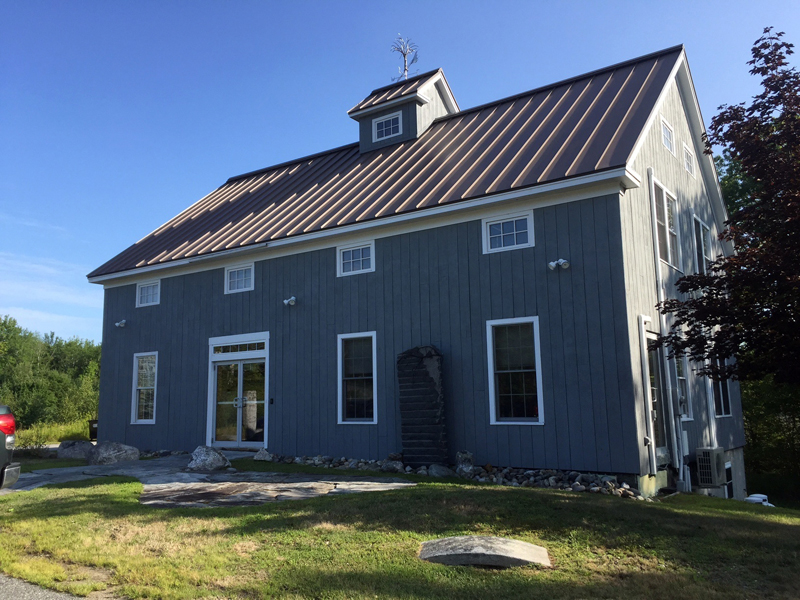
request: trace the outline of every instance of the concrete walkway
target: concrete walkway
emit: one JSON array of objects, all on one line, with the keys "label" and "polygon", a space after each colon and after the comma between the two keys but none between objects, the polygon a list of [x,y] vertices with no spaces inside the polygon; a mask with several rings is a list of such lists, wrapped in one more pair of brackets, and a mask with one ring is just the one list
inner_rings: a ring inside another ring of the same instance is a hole
[{"label": "concrete walkway", "polygon": [[[191,455],[171,455],[166,457],[136,461],[122,461],[114,464],[48,469],[22,474],[12,490],[1,490],[0,494],[31,490],[48,484],[58,484],[101,477],[124,476],[137,478],[145,485],[140,498],[140,503],[158,507],[199,507],[255,505],[286,500],[299,500],[319,496],[399,489],[417,484],[399,478],[338,476],[333,472],[329,475],[317,475],[297,473],[241,472],[218,471],[214,472],[189,472],[186,468],[191,459]],[[223,451],[228,460],[252,457],[253,452]]]}]

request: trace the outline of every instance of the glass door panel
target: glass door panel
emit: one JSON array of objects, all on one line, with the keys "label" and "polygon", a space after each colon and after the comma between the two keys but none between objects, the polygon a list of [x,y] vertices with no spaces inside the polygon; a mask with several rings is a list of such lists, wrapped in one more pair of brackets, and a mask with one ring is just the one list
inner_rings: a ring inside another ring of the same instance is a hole
[{"label": "glass door panel", "polygon": [[264,442],[265,411],[265,362],[244,362],[242,366],[241,423],[241,442]]},{"label": "glass door panel", "polygon": [[239,376],[240,370],[239,363],[216,365],[216,408],[215,441],[238,442],[238,433],[237,429],[238,417]]},{"label": "glass door panel", "polygon": [[653,404],[652,409],[653,427],[658,465],[669,463],[669,455],[667,447],[666,422],[665,407],[664,403],[666,398],[661,356],[660,351],[656,350],[648,350],[648,362],[650,379],[651,397]]}]

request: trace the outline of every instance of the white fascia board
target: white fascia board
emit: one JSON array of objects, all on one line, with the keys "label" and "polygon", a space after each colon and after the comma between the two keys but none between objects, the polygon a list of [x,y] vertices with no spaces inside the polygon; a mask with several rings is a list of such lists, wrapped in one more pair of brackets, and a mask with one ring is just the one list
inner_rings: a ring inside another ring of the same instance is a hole
[{"label": "white fascia board", "polygon": [[418,91],[417,92],[375,105],[349,114],[350,118],[355,119],[395,106],[402,103],[406,103],[410,100],[414,100],[420,104],[426,104],[430,102],[431,99]]},{"label": "white fascia board", "polygon": [[[159,275],[163,278],[228,266],[244,259],[261,260],[320,249],[348,243],[347,236],[355,240],[367,238],[378,239],[408,232],[429,229],[455,223],[481,219],[496,212],[495,204],[502,202],[532,202],[533,209],[566,203],[619,192],[621,187],[627,188],[641,186],[641,177],[629,167],[619,168],[525,188],[419,210],[408,213],[352,224],[209,254],[89,278],[89,282],[101,284],[108,288],[132,284],[157,271],[172,271]],[[327,239],[336,236],[343,240],[332,243]]]}]

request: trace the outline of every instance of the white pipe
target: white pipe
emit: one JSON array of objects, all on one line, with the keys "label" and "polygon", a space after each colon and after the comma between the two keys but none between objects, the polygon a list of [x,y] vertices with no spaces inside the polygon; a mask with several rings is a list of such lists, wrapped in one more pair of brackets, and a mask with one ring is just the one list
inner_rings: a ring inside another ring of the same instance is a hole
[{"label": "white pipe", "polygon": [[[667,385],[667,395],[669,399],[668,405],[669,409],[670,434],[674,455],[673,464],[678,470],[680,483],[684,480],[683,457],[682,441],[679,440],[676,432],[672,377],[665,351],[662,353],[662,359]],[[651,200],[651,215],[653,239],[654,261],[656,275],[658,303],[662,303],[665,298],[661,271],[655,201],[655,181],[652,167],[648,167],[647,171],[649,192]],[[665,316],[659,310],[659,323],[662,334],[667,331]]]}]

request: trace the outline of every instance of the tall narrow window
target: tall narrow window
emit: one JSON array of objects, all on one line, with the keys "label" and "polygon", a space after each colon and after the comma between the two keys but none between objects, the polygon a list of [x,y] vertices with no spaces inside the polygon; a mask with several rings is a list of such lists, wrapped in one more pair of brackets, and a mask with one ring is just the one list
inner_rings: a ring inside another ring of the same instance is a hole
[{"label": "tall narrow window", "polygon": [[254,276],[253,278],[254,267],[252,263],[247,265],[239,265],[225,268],[225,294],[240,292],[249,291],[254,289]]},{"label": "tall narrow window", "polygon": [[157,369],[157,352],[134,354],[133,392],[132,415],[132,424],[155,424],[155,418]]},{"label": "tall narrow window", "polygon": [[668,194],[657,182],[654,186],[656,217],[658,237],[659,253],[660,259],[680,270],[679,259],[679,252],[677,210],[675,198]]},{"label": "tall narrow window", "polygon": [[160,301],[160,281],[152,281],[137,284],[136,291],[136,308],[154,305],[158,305]]},{"label": "tall narrow window", "polygon": [[[720,381],[712,380],[713,391],[715,412],[715,417],[723,417],[732,416],[731,408],[729,386],[728,380],[724,380]],[[716,360],[719,367],[723,366],[724,361]]]},{"label": "tall narrow window", "polygon": [[696,217],[694,219],[694,229],[696,260],[696,273],[707,273],[708,268],[713,259],[712,257],[710,231],[708,227]]},{"label": "tall narrow window", "polygon": [[666,120],[662,118],[661,125],[662,123],[662,141],[665,146],[674,156],[675,152],[674,131],[670,124]]},{"label": "tall narrow window", "polygon": [[374,367],[376,358],[375,341],[375,332],[347,334],[339,335],[339,424],[356,423],[377,423],[376,399],[377,391]]},{"label": "tall narrow window", "polygon": [[490,420],[492,424],[518,423],[523,424],[538,424],[543,422],[541,411],[542,405],[540,372],[538,350],[538,321],[536,316],[518,319],[507,319],[487,322],[489,372]]},{"label": "tall narrow window", "polygon": [[686,356],[675,357],[675,361],[677,380],[677,387],[679,403],[681,418],[685,420],[691,420],[693,417],[691,402],[689,395],[688,378],[688,360]]}]

